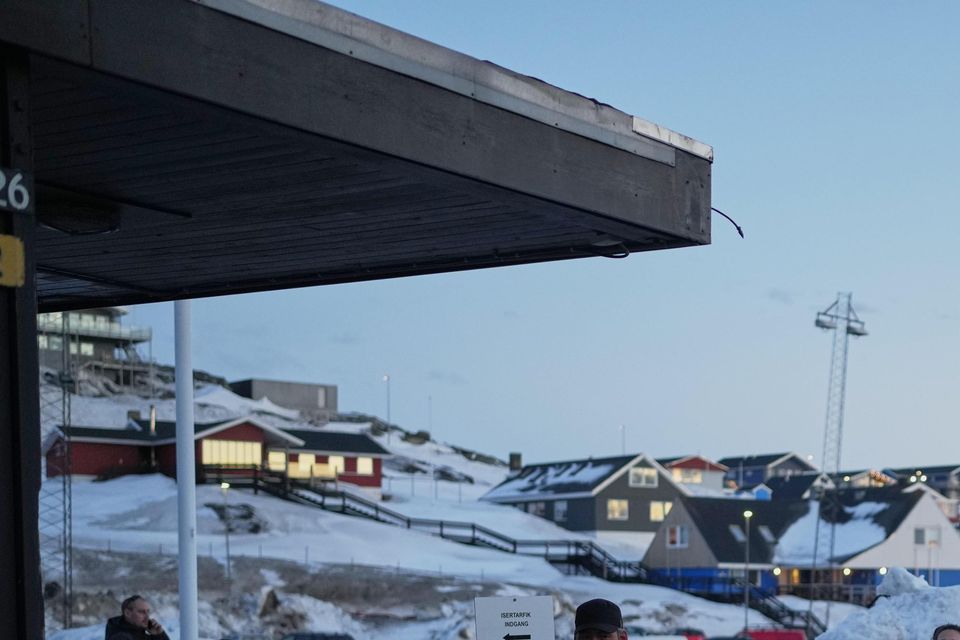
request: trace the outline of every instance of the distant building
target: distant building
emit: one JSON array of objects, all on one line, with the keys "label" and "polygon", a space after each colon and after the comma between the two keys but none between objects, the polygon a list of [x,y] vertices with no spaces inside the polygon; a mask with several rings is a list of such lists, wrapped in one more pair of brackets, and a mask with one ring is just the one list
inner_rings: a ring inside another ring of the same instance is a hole
[{"label": "distant building", "polygon": [[[263,470],[284,474],[291,478],[309,480],[334,480],[366,487],[380,488],[382,480],[382,459],[390,454],[366,434],[334,432],[317,429],[283,429],[265,423],[253,415],[242,418],[195,424],[195,452],[198,482],[205,482],[211,478]],[[85,426],[71,426],[63,428],[70,441],[70,474],[110,477],[142,473],[158,472],[172,477],[176,476],[176,428],[174,422],[131,419],[123,429]],[[62,436],[51,445],[50,452],[56,452]],[[48,465],[48,475],[55,473],[53,465]]]},{"label": "distant building", "polygon": [[337,402],[338,390],[336,385],[281,381],[261,379],[246,379],[230,383],[231,390],[237,394],[255,400],[266,398],[280,406],[300,410],[304,415],[322,420],[329,420],[333,414],[337,414]]},{"label": "distant building", "polygon": [[601,542],[607,539],[644,550],[680,495],[690,491],[673,480],[672,474],[651,457],[641,454],[527,465],[482,496],[481,500],[513,506],[549,520],[566,529],[594,534]]},{"label": "distant building", "polygon": [[65,371],[74,377],[85,370],[98,374],[120,386],[131,387],[146,382],[150,364],[138,351],[138,346],[151,343],[152,330],[148,328],[122,325],[122,317],[128,312],[122,306],[74,311],[38,314],[38,341],[40,366],[58,371]]},{"label": "distant building", "polygon": [[693,490],[695,494],[700,490],[711,492],[721,492],[724,488],[724,476],[729,469],[725,466],[700,455],[689,455],[670,458],[662,458],[657,460],[665,469],[669,471],[673,480]]},{"label": "distant building", "polygon": [[763,483],[774,477],[785,477],[816,470],[812,464],[795,453],[779,453],[729,457],[721,459],[718,463],[728,468],[724,478],[725,483],[729,486],[738,488]]},{"label": "distant building", "polygon": [[895,475],[900,483],[904,486],[915,483],[923,483],[933,488],[947,498],[960,499],[960,465],[941,465],[937,466],[899,468],[886,471]]},{"label": "distant building", "polygon": [[[960,584],[960,537],[929,493],[888,488],[834,491],[826,509],[821,510],[817,500],[739,501],[683,496],[668,515],[644,557],[644,564],[698,592],[724,588],[729,578],[742,578],[749,564],[750,582],[771,592],[791,593],[802,596],[834,597],[857,602],[869,602],[888,567],[901,566],[925,577],[931,584],[945,586]],[[817,573],[826,569],[833,574],[828,584],[811,584],[815,540],[818,518],[822,527],[835,526],[834,555],[822,549],[818,552]],[[753,513],[749,519],[749,563],[747,558],[747,510]]]}]

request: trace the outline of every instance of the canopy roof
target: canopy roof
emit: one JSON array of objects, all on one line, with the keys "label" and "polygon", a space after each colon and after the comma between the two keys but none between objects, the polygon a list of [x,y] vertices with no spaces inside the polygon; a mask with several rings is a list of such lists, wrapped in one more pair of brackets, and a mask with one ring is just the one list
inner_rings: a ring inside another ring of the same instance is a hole
[{"label": "canopy roof", "polygon": [[0,41],[29,49],[29,107],[38,221],[36,260],[40,310],[114,305],[361,280],[706,244],[710,238],[710,147],[595,101],[429,43],[313,0],[171,0],[131,3],[124,0],[79,0],[67,3],[8,0],[0,10]]}]

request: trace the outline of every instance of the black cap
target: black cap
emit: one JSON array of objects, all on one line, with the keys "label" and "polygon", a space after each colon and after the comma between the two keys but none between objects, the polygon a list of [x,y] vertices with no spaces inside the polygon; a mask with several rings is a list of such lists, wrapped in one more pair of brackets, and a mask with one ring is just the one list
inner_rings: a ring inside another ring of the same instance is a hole
[{"label": "black cap", "polygon": [[598,630],[608,634],[623,628],[621,609],[614,603],[604,599],[594,599],[580,605],[576,610],[575,621],[575,632],[589,629]]}]

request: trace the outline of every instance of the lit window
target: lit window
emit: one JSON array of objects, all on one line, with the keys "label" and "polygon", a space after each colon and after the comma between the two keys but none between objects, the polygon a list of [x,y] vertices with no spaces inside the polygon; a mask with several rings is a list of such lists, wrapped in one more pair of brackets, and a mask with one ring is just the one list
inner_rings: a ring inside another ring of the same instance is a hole
[{"label": "lit window", "polygon": [[629,472],[629,487],[636,487],[654,488],[658,486],[658,475],[656,469],[648,467],[632,467]]},{"label": "lit window", "polygon": [[357,475],[373,475],[374,471],[373,459],[368,457],[359,457],[357,460]]},{"label": "lit window", "polygon": [[269,451],[268,456],[268,466],[271,471],[284,471],[286,468],[286,463],[287,457],[285,452],[281,451],[277,451]]},{"label": "lit window", "polygon": [[328,456],[328,464],[334,474],[342,474],[345,470],[345,461],[343,456]]},{"label": "lit window", "polygon": [[76,342],[70,341],[69,344],[69,353],[72,355],[76,355],[78,352],[78,346]]},{"label": "lit window", "polygon": [[554,502],[554,520],[557,522],[564,522],[567,520],[567,516],[568,504],[566,500],[558,500]]},{"label": "lit window", "polygon": [[259,465],[262,460],[262,454],[261,443],[253,442],[207,439],[203,439],[202,444],[202,463],[212,465]]},{"label": "lit window", "polygon": [[93,343],[85,342],[80,343],[80,354],[87,356],[94,356],[94,347]]},{"label": "lit window", "polygon": [[39,349],[48,349],[48,340],[46,335],[38,335],[38,345]]},{"label": "lit window", "polygon": [[650,501],[650,512],[649,514],[651,522],[662,522],[670,511],[672,507],[672,502],[668,501]]},{"label": "lit window", "polygon": [[607,499],[607,519],[610,520],[620,520],[618,521],[628,520],[629,516],[629,512],[628,501],[624,499]]},{"label": "lit window", "polygon": [[666,544],[668,548],[685,548],[689,545],[688,538],[688,527],[684,525],[669,526],[667,530]]},{"label": "lit window", "polygon": [[672,475],[674,480],[680,483],[691,484],[701,484],[703,481],[703,472],[699,469],[674,468],[672,471]]},{"label": "lit window", "polygon": [[314,465],[316,460],[315,454],[307,453],[300,453],[298,457],[298,466],[301,473],[309,473]]},{"label": "lit window", "polygon": [[59,336],[50,336],[48,340],[49,348],[50,350],[61,351],[62,349],[62,338]]}]

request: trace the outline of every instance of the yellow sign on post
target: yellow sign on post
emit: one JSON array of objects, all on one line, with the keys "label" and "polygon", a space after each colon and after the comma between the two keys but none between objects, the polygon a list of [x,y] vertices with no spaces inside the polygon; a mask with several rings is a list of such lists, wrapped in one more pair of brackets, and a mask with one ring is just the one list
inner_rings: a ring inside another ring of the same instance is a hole
[{"label": "yellow sign on post", "polygon": [[0,286],[19,287],[23,286],[25,282],[25,271],[24,248],[23,242],[18,237],[7,235],[0,235]]}]

